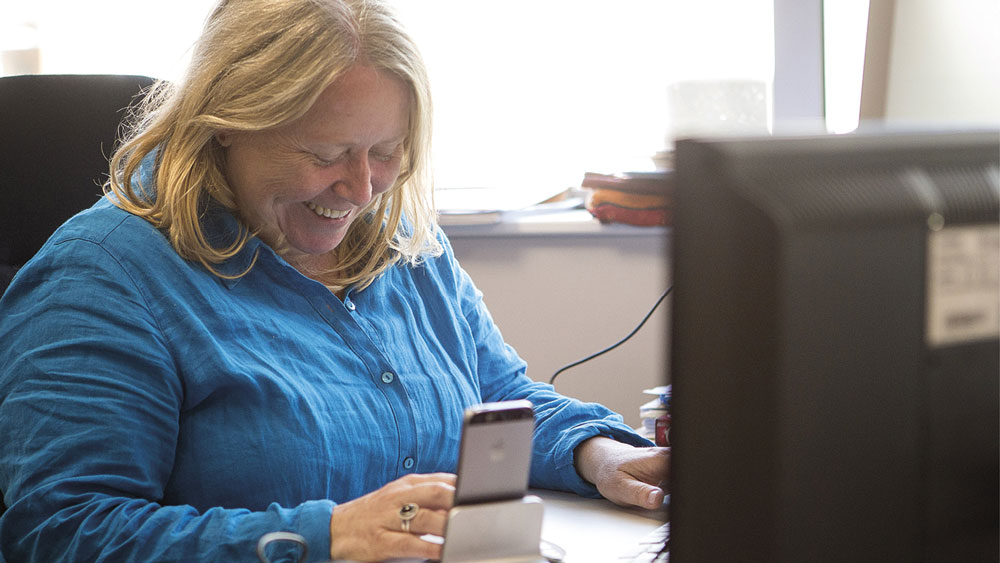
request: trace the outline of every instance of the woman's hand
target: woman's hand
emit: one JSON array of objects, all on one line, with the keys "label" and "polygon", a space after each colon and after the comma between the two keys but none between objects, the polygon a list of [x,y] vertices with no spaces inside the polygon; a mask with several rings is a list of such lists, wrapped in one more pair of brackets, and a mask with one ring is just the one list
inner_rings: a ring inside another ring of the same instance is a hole
[{"label": "woman's hand", "polygon": [[[333,560],[344,559],[359,561],[381,561],[386,559],[407,557],[437,559],[441,557],[442,545],[422,540],[420,536],[426,534],[444,536],[447,514],[453,503],[456,476],[448,473],[411,474],[389,483],[381,488],[366,495],[334,507],[330,524],[331,541],[330,555]],[[410,503],[419,507],[406,525],[401,517],[401,509]]]},{"label": "woman's hand", "polygon": [[670,450],[666,448],[652,447],[639,448],[604,437],[597,436],[581,443],[575,450],[575,463],[578,473],[586,480],[594,484],[604,497],[619,505],[628,506],[637,506],[648,509],[654,509],[661,506],[665,493],[664,489],[669,473]]}]

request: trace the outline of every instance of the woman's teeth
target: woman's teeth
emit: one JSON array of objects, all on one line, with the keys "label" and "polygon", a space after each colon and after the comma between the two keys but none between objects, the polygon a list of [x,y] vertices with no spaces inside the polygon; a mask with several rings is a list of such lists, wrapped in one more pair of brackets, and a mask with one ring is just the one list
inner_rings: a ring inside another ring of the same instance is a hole
[{"label": "woman's teeth", "polygon": [[306,205],[318,215],[323,217],[337,219],[347,216],[351,212],[348,210],[335,210],[322,207],[312,202],[307,202]]}]

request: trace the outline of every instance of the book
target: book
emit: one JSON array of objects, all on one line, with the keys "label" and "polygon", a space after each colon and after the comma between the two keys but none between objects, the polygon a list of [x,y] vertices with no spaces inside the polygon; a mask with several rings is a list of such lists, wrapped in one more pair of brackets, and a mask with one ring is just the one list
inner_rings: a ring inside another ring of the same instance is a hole
[{"label": "book", "polygon": [[435,206],[438,212],[438,221],[440,225],[478,225],[499,223],[504,220],[515,220],[525,216],[559,212],[583,207],[582,195],[573,193],[572,190],[562,189],[555,193],[539,196],[538,193],[492,188],[450,188],[437,190],[435,194]]}]

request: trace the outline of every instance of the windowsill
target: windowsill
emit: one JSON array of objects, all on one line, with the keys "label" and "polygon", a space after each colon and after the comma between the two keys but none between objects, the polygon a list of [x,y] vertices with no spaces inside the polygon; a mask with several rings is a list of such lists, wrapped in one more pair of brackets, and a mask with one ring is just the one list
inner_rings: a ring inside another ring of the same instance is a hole
[{"label": "windowsill", "polygon": [[501,215],[498,220],[486,223],[450,224],[443,224],[442,228],[450,238],[518,237],[526,236],[608,236],[623,237],[646,236],[664,236],[668,227],[641,227],[624,224],[604,224],[597,220],[585,209],[507,218]]}]

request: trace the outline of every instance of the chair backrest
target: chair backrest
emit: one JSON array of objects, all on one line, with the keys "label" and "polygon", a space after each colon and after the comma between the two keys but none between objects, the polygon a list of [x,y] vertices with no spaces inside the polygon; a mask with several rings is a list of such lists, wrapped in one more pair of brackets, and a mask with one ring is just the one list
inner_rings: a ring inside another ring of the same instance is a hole
[{"label": "chair backrest", "polygon": [[0,295],[16,270],[34,255],[58,226],[76,213],[91,206],[100,196],[109,171],[109,162],[127,106],[140,100],[137,96],[154,83],[154,79],[143,76],[108,75],[25,75],[0,78]]}]

